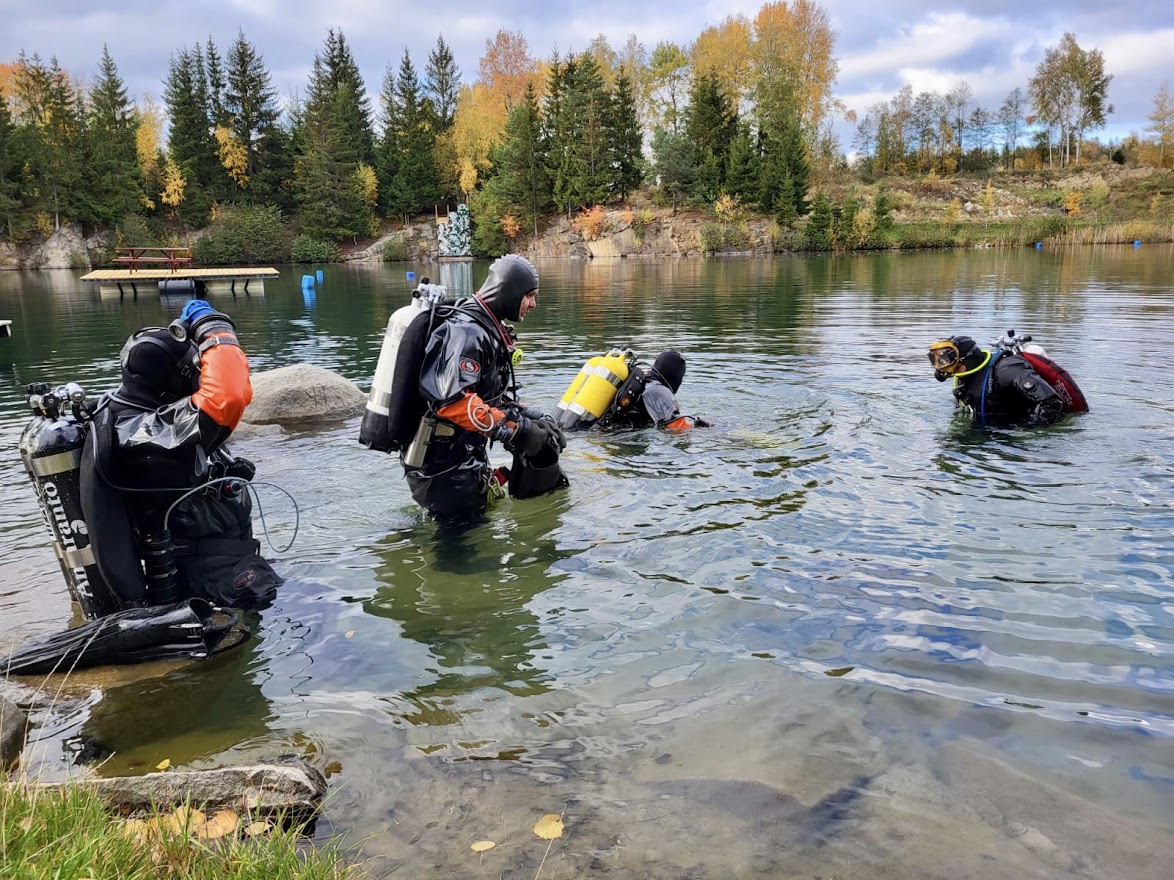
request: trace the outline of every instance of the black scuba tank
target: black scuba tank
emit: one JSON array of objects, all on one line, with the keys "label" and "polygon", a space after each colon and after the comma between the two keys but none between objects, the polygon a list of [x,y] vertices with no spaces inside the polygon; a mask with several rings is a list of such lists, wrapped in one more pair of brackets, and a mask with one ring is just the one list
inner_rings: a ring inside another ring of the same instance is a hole
[{"label": "black scuba tank", "polygon": [[102,617],[121,607],[97,566],[82,509],[80,487],[80,464],[92,407],[81,387],[72,382],[52,390],[47,383],[28,385],[29,403],[34,416],[21,435],[19,447],[23,464],[34,486],[43,515],[52,537],[55,551],[71,597],[88,620]]}]

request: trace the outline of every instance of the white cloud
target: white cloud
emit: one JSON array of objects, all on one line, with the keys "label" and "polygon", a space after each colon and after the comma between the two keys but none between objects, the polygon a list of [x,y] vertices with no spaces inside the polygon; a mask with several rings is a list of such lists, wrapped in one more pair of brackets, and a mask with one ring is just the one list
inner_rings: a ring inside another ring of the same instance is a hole
[{"label": "white cloud", "polygon": [[896,36],[879,40],[873,49],[848,55],[841,60],[841,76],[847,78],[891,75],[892,71],[903,68],[909,70],[926,69],[937,62],[947,62],[966,52],[985,40],[996,39],[1011,41],[1018,28],[1011,22],[1003,18],[982,19],[963,13],[931,13],[927,19],[900,30]]}]

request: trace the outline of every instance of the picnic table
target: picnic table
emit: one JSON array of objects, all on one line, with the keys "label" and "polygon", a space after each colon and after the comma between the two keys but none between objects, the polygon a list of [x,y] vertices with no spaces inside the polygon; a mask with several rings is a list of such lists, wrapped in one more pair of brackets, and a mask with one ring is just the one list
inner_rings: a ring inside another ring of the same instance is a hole
[{"label": "picnic table", "polygon": [[190,267],[192,260],[191,247],[120,247],[115,249],[116,255],[112,258],[115,264],[127,266],[132,273],[141,266],[154,265],[163,265],[173,272],[180,268]]}]

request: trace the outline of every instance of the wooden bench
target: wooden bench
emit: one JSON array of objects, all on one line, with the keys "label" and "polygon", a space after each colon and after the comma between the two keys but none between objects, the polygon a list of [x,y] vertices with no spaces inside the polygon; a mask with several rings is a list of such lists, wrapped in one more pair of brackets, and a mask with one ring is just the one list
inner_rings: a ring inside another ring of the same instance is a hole
[{"label": "wooden bench", "polygon": [[177,269],[189,267],[192,263],[191,248],[183,247],[121,247],[116,249],[116,254],[111,261],[117,264],[127,266],[132,273],[141,266],[160,265],[165,266],[174,273]]}]

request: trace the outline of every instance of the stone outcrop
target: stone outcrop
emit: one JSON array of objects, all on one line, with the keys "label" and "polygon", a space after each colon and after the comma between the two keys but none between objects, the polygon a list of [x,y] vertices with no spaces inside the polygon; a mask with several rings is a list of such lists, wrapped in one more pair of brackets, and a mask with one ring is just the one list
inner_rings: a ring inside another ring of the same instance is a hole
[{"label": "stone outcrop", "polygon": [[256,815],[282,813],[301,816],[314,814],[327,790],[327,783],[321,772],[303,761],[288,764],[267,764],[202,771],[163,771],[135,777],[93,778],[40,785],[44,790],[74,785],[83,785],[96,791],[107,803],[134,812],[191,804],[202,809],[231,809]]},{"label": "stone outcrop", "polygon": [[425,262],[437,258],[439,248],[436,223],[425,221],[383,236],[365,248],[345,255],[344,259],[348,262],[382,262],[385,256],[384,251],[393,242],[403,242],[406,261]]},{"label": "stone outcrop", "polygon": [[243,417],[244,423],[259,424],[281,424],[345,419],[358,412],[364,405],[366,396],[354,383],[342,376],[324,368],[307,364],[298,364],[252,374],[253,398]]},{"label": "stone outcrop", "polygon": [[24,712],[4,696],[0,695],[0,769],[6,766],[17,758],[23,748],[28,719]]}]

